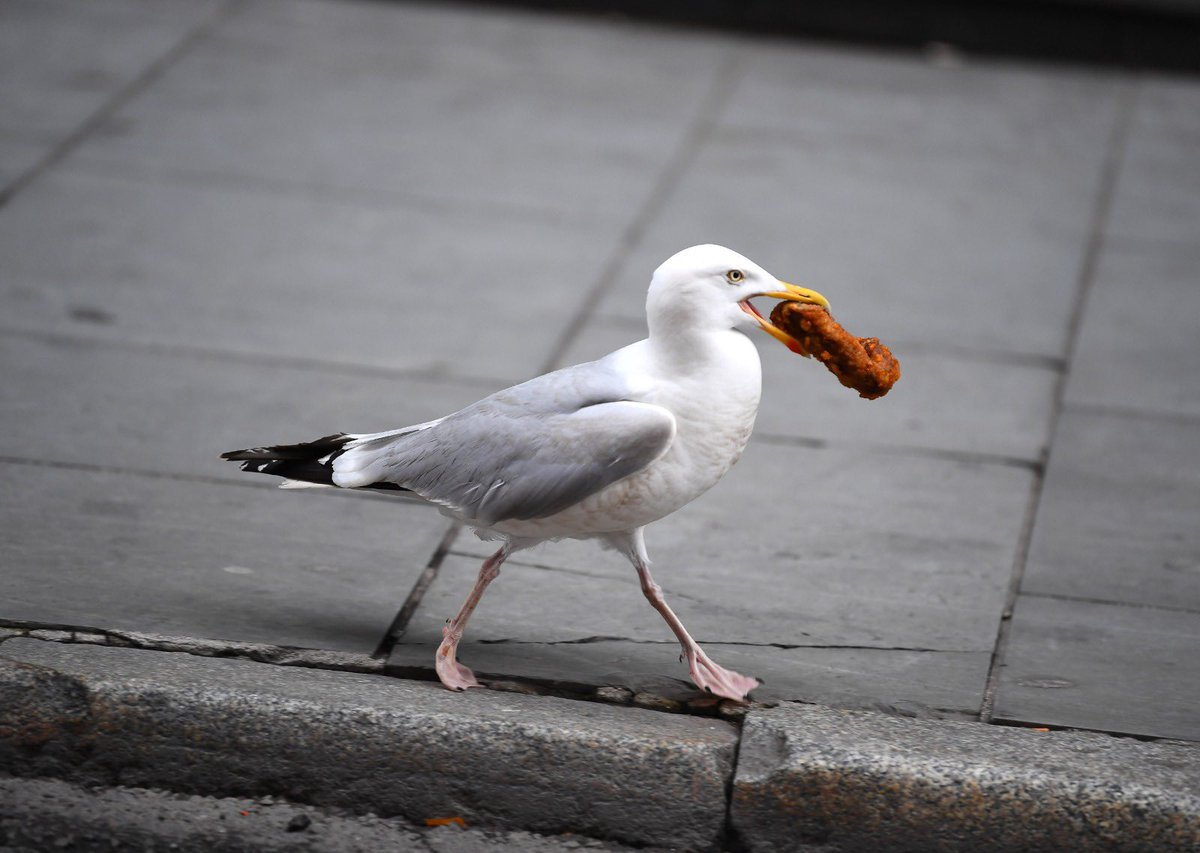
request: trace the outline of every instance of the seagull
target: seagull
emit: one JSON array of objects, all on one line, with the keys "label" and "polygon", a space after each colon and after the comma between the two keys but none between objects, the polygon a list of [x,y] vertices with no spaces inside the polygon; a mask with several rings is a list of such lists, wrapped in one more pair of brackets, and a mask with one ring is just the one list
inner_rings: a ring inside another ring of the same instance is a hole
[{"label": "seagull", "polygon": [[663,262],[652,275],[646,302],[648,337],[594,361],[560,369],[495,393],[459,411],[433,421],[379,433],[331,435],[305,443],[230,451],[221,458],[241,462],[242,470],[284,477],[283,488],[327,487],[385,491],[427,502],[475,531],[480,538],[500,541],[499,549],[485,561],[460,611],[445,624],[434,664],[441,683],[455,691],[480,686],[471,670],[456,659],[468,620],[503,563],[515,553],[547,541],[566,539],[594,540],[623,554],[635,567],[644,595],[677,637],[695,685],[717,696],[743,702],[760,681],[719,666],[704,652],[666,602],[650,571],[644,528],[682,508],[716,484],[737,462],[752,432],[761,393],[761,367],[756,347],[739,329],[756,326],[785,344],[796,343],[755,308],[750,300],[760,297],[829,306],[821,293],[781,281],[743,255],[709,243],[684,249]]}]

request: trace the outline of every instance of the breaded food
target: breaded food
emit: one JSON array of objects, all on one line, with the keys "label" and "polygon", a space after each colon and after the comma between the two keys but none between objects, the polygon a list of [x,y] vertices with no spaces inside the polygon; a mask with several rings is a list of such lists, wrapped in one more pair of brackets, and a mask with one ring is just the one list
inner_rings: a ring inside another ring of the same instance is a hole
[{"label": "breaded food", "polygon": [[886,394],[900,377],[900,364],[887,347],[876,338],[859,338],[846,331],[822,305],[785,301],[776,305],[770,316],[771,322],[790,336],[796,344],[792,349],[800,354],[818,359],[833,373],[843,385],[858,391],[861,397],[873,400]]}]

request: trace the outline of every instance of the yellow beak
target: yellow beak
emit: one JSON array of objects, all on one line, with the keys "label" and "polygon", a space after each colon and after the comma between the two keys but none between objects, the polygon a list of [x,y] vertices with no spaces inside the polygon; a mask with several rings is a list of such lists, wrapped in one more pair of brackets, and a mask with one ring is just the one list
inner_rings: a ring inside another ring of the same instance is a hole
[{"label": "yellow beak", "polygon": [[[816,291],[785,282],[779,280],[782,290],[764,292],[758,295],[789,301],[820,305],[828,309],[829,303],[825,296]],[[748,301],[740,303],[744,311],[752,315],[763,330],[795,352],[802,352],[797,341],[760,314]]]}]

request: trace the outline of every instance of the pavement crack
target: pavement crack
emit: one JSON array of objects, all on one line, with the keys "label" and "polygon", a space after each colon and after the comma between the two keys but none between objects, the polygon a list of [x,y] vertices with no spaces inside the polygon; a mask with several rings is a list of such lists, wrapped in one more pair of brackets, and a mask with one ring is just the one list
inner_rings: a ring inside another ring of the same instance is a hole
[{"label": "pavement crack", "polygon": [[144,68],[133,78],[107,99],[78,126],[36,163],[5,186],[0,187],[0,209],[6,205],[23,190],[72,154],[119,110],[155,83],[172,67],[233,15],[247,5],[247,0],[226,0]]},{"label": "pavement crack", "polygon": [[231,658],[275,665],[383,675],[384,664],[365,654],[332,650],[202,638],[184,637],[92,627],[10,620],[0,620],[0,631],[13,631],[3,639],[19,637],[47,642],[111,646],[139,650],[189,654],[200,657]]},{"label": "pavement crack", "polygon": [[1067,380],[1076,358],[1080,335],[1100,261],[1101,254],[1131,131],[1140,88],[1136,78],[1116,89],[1113,117],[1109,132],[1104,159],[1100,165],[1087,234],[1075,280],[1074,296],[1065,336],[1064,359],[1067,368],[1058,375],[1053,394],[1053,405],[1046,428],[1047,444],[1042,463],[1032,480],[1011,569],[1004,608],[999,615],[992,652],[979,709],[979,720],[985,723],[992,722],[1000,677],[1004,667],[1011,630],[1012,615],[1021,590],[1044,493],[1047,468],[1052,458],[1066,401]]},{"label": "pavement crack", "polygon": [[648,184],[649,190],[634,211],[632,217],[615,243],[612,253],[602,265],[575,314],[568,320],[542,366],[545,371],[561,366],[572,344],[593,316],[604,295],[609,291],[651,224],[663,209],[716,127],[718,115],[733,93],[741,74],[740,56],[735,48],[726,50],[695,113],[674,149],[666,159],[657,178]]},{"label": "pavement crack", "polygon": [[1044,469],[1042,460],[1002,454],[881,442],[848,441],[802,436],[765,433],[755,433],[754,440],[765,444],[795,446],[814,449],[849,450],[886,455],[900,455],[964,463],[994,465],[1017,468],[1039,474]]},{"label": "pavement crack", "polygon": [[453,522],[449,526],[423,570],[371,656],[374,660],[386,660],[395,646],[403,636],[412,618],[439,572],[446,556],[451,553],[451,548],[462,528],[461,523]]},{"label": "pavement crack", "polygon": [[[851,650],[954,654],[977,654],[987,650],[959,649],[947,649],[919,646],[893,646],[858,644],[802,643],[735,641],[702,638],[696,641],[703,646],[733,646],[755,648],[771,648],[783,650],[809,649],[826,650]],[[533,645],[546,646],[569,645],[585,645],[606,642],[622,642],[641,645],[658,645],[671,646],[678,645],[678,641],[671,639],[642,639],[609,635],[590,635],[584,637],[555,640],[525,640],[514,638],[475,639],[472,643],[480,645]]]},{"label": "pavement crack", "polygon": [[581,645],[605,642],[628,642],[633,643],[656,644],[667,641],[658,641],[638,640],[624,637],[604,635],[594,635],[586,637],[562,640],[548,641],[529,641],[509,638],[489,639],[482,639],[474,642],[481,645],[499,645],[503,644],[524,645]]},{"label": "pavement crack", "polygon": [[472,373],[468,374],[451,373],[443,367],[400,366],[336,360],[326,357],[226,349],[175,341],[168,343],[146,339],[114,338],[75,333],[0,325],[0,335],[34,340],[53,345],[85,346],[98,349],[117,350],[209,362],[213,361],[236,365],[249,364],[298,371],[316,371],[336,377],[392,379],[449,383],[490,391],[511,384],[511,378]]},{"label": "pavement crack", "polygon": [[[604,580],[621,582],[628,579],[630,583],[637,583],[635,578],[631,573],[627,578],[604,573],[551,565],[517,558],[513,558],[505,562],[505,567],[519,567]],[[488,556],[459,549],[451,549],[448,553],[453,556],[474,560],[482,563]]]}]

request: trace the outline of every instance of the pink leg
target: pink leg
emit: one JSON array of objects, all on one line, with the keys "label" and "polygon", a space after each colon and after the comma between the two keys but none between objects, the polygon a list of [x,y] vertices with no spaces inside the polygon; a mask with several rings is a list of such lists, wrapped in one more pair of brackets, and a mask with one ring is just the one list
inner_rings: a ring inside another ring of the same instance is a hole
[{"label": "pink leg", "polygon": [[651,577],[648,566],[643,559],[638,558],[633,560],[641,583],[642,590],[649,602],[664,618],[680,642],[689,667],[691,678],[697,686],[718,696],[743,702],[750,691],[759,685],[760,681],[723,668],[712,661],[686,630],[681,622],[666,603],[662,595],[661,587]]},{"label": "pink leg", "polygon": [[471,592],[455,617],[447,622],[443,629],[443,639],[435,655],[435,668],[441,682],[449,689],[458,691],[480,686],[470,669],[456,661],[456,652],[467,622],[487,587],[499,574],[499,568],[510,553],[507,544],[484,562]]}]

